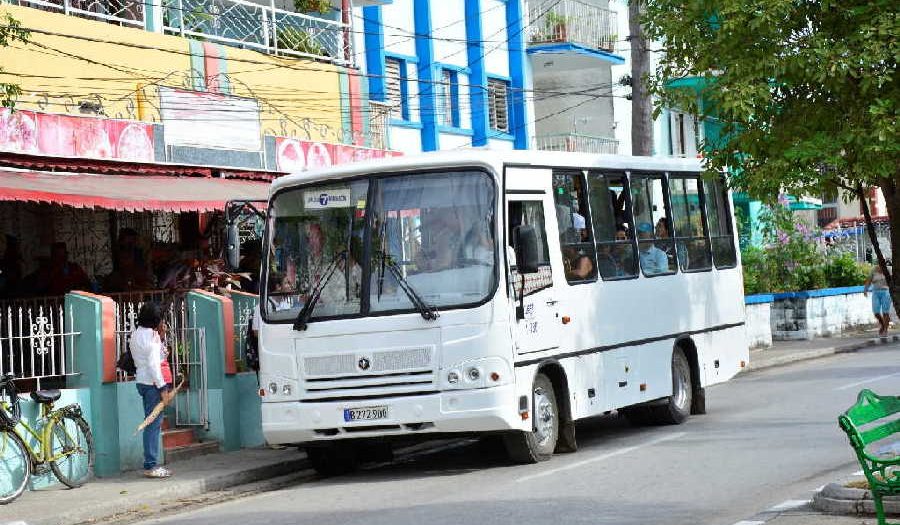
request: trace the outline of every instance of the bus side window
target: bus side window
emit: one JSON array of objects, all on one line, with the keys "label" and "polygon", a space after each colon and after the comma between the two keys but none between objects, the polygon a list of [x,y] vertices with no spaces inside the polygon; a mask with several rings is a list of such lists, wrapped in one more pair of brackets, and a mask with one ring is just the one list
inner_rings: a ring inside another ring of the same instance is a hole
[{"label": "bus side window", "polygon": [[598,270],[603,280],[609,280],[633,277],[637,275],[637,252],[634,242],[634,229],[629,207],[627,205],[628,190],[627,179],[624,174],[589,173],[588,180],[591,213],[596,241]]},{"label": "bus side window", "polygon": [[712,243],[713,261],[717,268],[728,268],[736,265],[736,259],[735,246],[730,213],[728,193],[722,177],[714,180],[703,179],[703,190],[705,201],[709,235]]},{"label": "bus side window", "polygon": [[[538,249],[540,256],[539,271],[534,274],[525,274],[524,293],[525,297],[552,286],[552,274],[545,226],[545,222],[542,201],[509,201],[507,219],[508,223],[507,238],[512,249],[512,233],[515,227],[524,224],[533,226],[537,237]],[[510,273],[516,300],[521,300],[522,281],[516,267],[512,265]]]},{"label": "bus side window", "polygon": [[671,221],[666,196],[665,180],[660,176],[648,176],[638,175],[631,178],[631,200],[638,239],[639,261],[644,274],[649,276],[674,273],[677,267],[674,242],[671,238]]},{"label": "bus side window", "polygon": [[709,248],[709,241],[704,230],[703,216],[701,204],[700,183],[697,177],[670,177],[669,181],[674,227],[674,237],[676,242],[679,264],[682,271],[692,271],[707,270],[711,268],[711,258]]},{"label": "bus side window", "polygon": [[553,176],[554,197],[559,228],[559,240],[562,253],[566,279],[571,284],[596,281],[597,267],[592,227],[586,194],[584,174],[580,172],[555,172]]}]

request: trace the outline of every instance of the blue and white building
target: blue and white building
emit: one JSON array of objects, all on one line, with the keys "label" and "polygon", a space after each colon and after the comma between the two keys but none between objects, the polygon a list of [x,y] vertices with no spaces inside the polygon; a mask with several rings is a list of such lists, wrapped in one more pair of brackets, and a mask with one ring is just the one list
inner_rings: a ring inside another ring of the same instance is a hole
[{"label": "blue and white building", "polygon": [[528,149],[532,144],[534,116],[526,50],[525,5],[519,0],[395,0],[389,3],[354,8],[358,62],[367,79],[369,97],[372,102],[385,104],[384,110],[390,112],[386,134],[389,148],[407,153],[474,147],[489,147],[495,149]]}]

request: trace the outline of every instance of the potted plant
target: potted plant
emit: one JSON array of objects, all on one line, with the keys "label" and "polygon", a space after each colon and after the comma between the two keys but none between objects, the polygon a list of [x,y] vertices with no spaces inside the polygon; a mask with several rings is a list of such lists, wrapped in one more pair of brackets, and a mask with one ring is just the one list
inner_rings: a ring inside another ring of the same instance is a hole
[{"label": "potted plant", "polygon": [[329,13],[332,9],[332,5],[330,0],[294,0],[294,5],[297,12],[304,13],[319,13],[324,14]]},{"label": "potted plant", "polygon": [[567,29],[568,17],[555,12],[551,12],[546,14],[544,22],[545,24],[545,41],[554,42],[567,42]]},{"label": "potted plant", "polygon": [[276,42],[278,50],[289,50],[311,55],[322,56],[326,56],[323,46],[308,33],[305,30],[293,27],[283,27],[278,29]]}]

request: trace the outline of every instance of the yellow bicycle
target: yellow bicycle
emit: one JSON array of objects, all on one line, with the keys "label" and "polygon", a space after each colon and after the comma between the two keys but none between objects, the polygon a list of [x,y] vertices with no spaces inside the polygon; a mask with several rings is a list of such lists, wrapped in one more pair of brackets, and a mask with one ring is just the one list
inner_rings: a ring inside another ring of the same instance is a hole
[{"label": "yellow bicycle", "polygon": [[35,430],[21,419],[21,409],[12,373],[0,378],[0,504],[5,504],[14,500],[23,493],[32,474],[42,474],[51,470],[59,481],[70,488],[79,487],[92,476],[94,461],[94,450],[91,432],[78,404],[71,404],[55,410],[53,404],[61,395],[59,390],[43,390],[30,393],[32,399],[39,403],[41,408],[40,426]]}]

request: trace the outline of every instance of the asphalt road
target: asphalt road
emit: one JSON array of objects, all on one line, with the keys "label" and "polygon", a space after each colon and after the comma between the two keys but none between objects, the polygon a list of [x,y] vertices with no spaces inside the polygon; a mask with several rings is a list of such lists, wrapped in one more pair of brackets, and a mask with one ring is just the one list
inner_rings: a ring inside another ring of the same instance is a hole
[{"label": "asphalt road", "polygon": [[390,464],[371,467],[351,475],[308,482],[277,491],[146,522],[186,525],[299,525],[509,524],[732,525],[770,508],[810,499],[817,487],[858,470],[849,445],[836,423],[837,415],[855,402],[856,393],[862,388],[894,393],[900,391],[900,345],[890,345],[748,374],[708,390],[708,415],[693,417],[681,426],[635,428],[616,416],[582,423],[577,430],[580,450],[537,465],[511,466],[505,463],[499,445],[489,440],[460,440],[442,448]]}]

